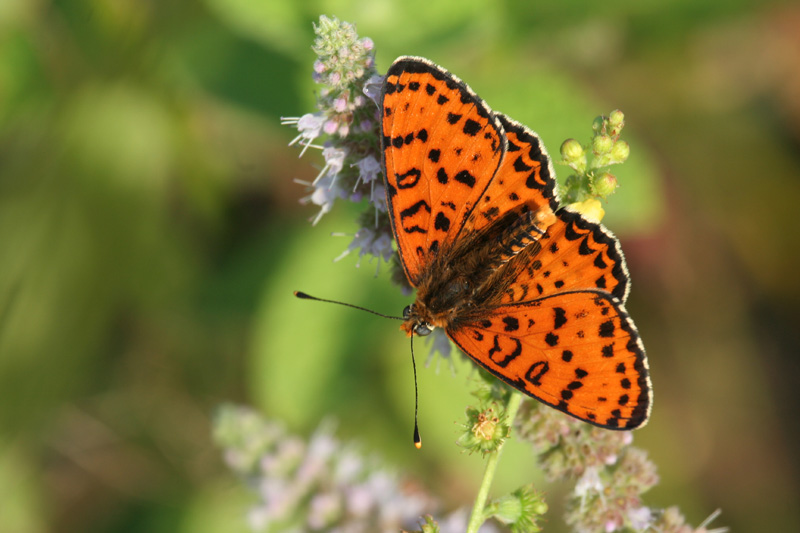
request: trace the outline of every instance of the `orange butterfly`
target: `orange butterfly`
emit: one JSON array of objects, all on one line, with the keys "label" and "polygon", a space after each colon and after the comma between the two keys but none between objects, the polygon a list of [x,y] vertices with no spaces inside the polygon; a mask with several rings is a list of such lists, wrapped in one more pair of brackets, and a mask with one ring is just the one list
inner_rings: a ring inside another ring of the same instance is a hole
[{"label": "orange butterfly", "polygon": [[634,325],[623,306],[629,292],[629,277],[619,243],[612,233],[559,203],[552,164],[537,135],[522,125],[490,109],[465,83],[444,69],[423,58],[401,57],[389,68],[382,90],[382,159],[389,213],[401,261],[408,280],[417,290],[416,302],[405,309],[402,329],[409,335],[425,335],[440,327],[474,361],[516,389],[574,417],[607,429],[634,429],[647,423],[651,405],[651,387],[644,348]]}]

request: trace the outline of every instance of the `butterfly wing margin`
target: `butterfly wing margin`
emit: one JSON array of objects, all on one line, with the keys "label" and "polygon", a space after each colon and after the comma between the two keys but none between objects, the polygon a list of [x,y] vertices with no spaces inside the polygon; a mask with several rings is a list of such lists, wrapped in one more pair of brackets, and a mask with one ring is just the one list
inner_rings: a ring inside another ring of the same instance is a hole
[{"label": "butterfly wing margin", "polygon": [[500,123],[488,106],[464,83],[451,73],[423,58],[401,57],[396,60],[387,72],[381,95],[383,168],[389,212],[402,264],[410,282],[416,286],[424,266],[439,249],[455,239],[498,168],[506,146],[506,139]]},{"label": "butterfly wing margin", "polygon": [[452,340],[471,358],[490,372],[518,390],[570,415],[603,428],[623,430],[641,427],[647,422],[652,404],[652,390],[645,352],[634,324],[627,314],[621,301],[606,292],[589,290],[563,293],[524,303],[498,307],[482,321],[447,332]]}]

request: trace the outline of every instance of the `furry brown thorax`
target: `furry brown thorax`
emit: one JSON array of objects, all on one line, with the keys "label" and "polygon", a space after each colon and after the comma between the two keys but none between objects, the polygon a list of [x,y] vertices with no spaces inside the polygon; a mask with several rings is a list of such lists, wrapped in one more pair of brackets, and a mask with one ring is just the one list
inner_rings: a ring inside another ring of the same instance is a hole
[{"label": "furry brown thorax", "polygon": [[443,328],[447,331],[453,331],[467,324],[476,322],[486,308],[499,305],[506,288],[516,279],[518,270],[529,264],[541,248],[538,240],[556,220],[554,213],[548,206],[533,210],[526,208],[507,213],[482,230],[464,236],[437,250],[428,252],[435,255],[422,263],[427,265],[418,278],[416,301],[404,311],[405,322],[400,327],[409,336],[415,334],[425,336],[435,328]]}]

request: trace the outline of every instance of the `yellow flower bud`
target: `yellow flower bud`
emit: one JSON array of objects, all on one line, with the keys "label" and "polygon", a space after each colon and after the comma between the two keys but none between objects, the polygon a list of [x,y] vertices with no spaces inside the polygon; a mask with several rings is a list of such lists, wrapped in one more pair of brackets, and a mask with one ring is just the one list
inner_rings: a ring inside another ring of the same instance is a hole
[{"label": "yellow flower bud", "polygon": [[605,213],[599,200],[593,198],[580,202],[569,204],[568,207],[579,213],[585,218],[590,221],[597,223],[601,221]]}]

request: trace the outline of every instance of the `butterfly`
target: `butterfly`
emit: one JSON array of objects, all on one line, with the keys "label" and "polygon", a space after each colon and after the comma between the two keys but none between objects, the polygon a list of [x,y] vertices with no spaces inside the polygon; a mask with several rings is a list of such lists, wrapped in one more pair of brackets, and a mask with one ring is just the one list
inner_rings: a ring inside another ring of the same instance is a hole
[{"label": "butterfly", "polygon": [[388,210],[403,270],[416,292],[415,302],[404,310],[402,328],[408,336],[424,336],[441,327],[452,341],[478,365],[519,391],[565,413],[599,427],[618,430],[639,428],[647,422],[653,397],[645,351],[636,328],[624,307],[629,291],[629,275],[618,239],[608,230],[567,207],[560,206],[552,162],[538,136],[523,125],[491,109],[459,78],[423,57],[399,57],[388,70],[381,91],[381,149]]}]

